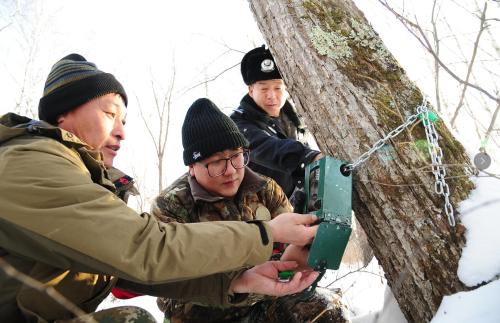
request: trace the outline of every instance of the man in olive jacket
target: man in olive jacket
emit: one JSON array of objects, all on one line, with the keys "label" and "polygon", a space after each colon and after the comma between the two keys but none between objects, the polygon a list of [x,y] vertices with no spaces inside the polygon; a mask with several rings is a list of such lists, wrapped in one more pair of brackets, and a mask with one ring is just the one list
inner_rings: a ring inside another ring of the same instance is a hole
[{"label": "man in olive jacket", "polygon": [[[309,225],[317,219],[296,214],[284,214],[270,221],[253,223],[227,222],[200,224],[163,224],[147,213],[137,214],[114,194],[114,188],[102,159],[112,161],[126,136],[123,128],[127,97],[123,88],[113,75],[103,72],[79,55],[71,54],[56,63],[49,74],[39,106],[40,122],[13,114],[0,117],[0,256],[14,268],[62,294],[68,301],[87,313],[93,312],[114,286],[139,293],[198,301],[215,304],[227,304],[241,301],[248,292],[278,295],[297,292],[312,283],[316,275],[303,275],[286,285],[274,283],[278,270],[295,268],[296,262],[265,262],[271,255],[273,241],[303,245],[311,242],[317,228]],[[0,270],[0,318],[7,322],[44,322],[73,319],[76,312]],[[256,266],[244,271],[240,268]]]}]

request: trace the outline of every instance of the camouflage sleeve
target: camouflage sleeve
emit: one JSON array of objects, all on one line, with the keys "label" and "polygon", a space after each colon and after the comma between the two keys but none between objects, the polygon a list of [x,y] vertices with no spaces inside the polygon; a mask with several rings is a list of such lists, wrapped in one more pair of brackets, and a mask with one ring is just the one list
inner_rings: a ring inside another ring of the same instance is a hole
[{"label": "camouflage sleeve", "polygon": [[155,198],[152,204],[151,209],[151,213],[160,221],[168,223],[171,222],[187,223],[191,222],[190,219],[189,210],[184,206],[180,200],[177,195],[171,192],[164,193],[162,192],[159,196]]},{"label": "camouflage sleeve", "polygon": [[293,211],[293,208],[281,187],[273,179],[269,178],[268,179],[264,192],[265,196],[264,196],[267,207],[271,214],[272,219],[280,214]]}]

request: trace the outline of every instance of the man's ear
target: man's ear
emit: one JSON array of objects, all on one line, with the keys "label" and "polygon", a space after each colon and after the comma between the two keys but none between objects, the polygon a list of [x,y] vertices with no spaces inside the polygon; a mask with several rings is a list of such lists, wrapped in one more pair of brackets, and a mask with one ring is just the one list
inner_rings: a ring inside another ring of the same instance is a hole
[{"label": "man's ear", "polygon": [[193,177],[195,177],[195,174],[193,165],[189,165],[188,168],[189,166],[189,174]]},{"label": "man's ear", "polygon": [[56,124],[59,125],[65,121],[67,114],[68,113],[64,113],[60,115],[59,115],[56,120]]}]

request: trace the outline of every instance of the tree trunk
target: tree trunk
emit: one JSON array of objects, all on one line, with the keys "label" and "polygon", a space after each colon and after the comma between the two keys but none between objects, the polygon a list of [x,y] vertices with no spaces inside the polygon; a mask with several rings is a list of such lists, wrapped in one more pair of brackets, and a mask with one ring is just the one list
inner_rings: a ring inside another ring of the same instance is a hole
[{"label": "tree trunk", "polygon": [[[260,29],[273,54],[292,97],[322,151],[337,158],[352,162],[391,130],[404,123],[407,117],[416,113],[416,108],[422,101],[422,93],[409,79],[369,24],[360,10],[349,0],[316,0],[310,1],[288,0],[250,0],[250,5]],[[466,289],[456,275],[461,249],[464,244],[463,226],[457,221],[456,227],[449,226],[444,209],[444,198],[435,193],[435,180],[430,166],[423,126],[420,122],[391,140],[354,171],[353,184],[353,209],[366,234],[377,258],[385,271],[388,282],[408,322],[429,322],[440,305],[443,296]],[[441,120],[435,125],[440,137],[439,144],[443,151],[443,164],[447,164],[447,182],[450,187],[450,196],[453,207],[466,198],[474,187],[466,172],[470,162],[461,144],[454,139]]]}]

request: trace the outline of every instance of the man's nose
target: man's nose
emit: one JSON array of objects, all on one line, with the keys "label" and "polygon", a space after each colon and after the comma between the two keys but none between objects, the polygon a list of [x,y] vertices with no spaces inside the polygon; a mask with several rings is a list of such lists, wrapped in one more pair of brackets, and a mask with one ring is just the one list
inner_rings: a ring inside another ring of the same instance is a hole
[{"label": "man's nose", "polygon": [[233,174],[237,171],[236,170],[230,161],[231,160],[227,160],[226,163],[227,163],[226,172],[225,170],[224,175],[228,176]]},{"label": "man's nose", "polygon": [[124,140],[125,138],[125,131],[124,126],[121,120],[117,119],[117,120],[115,123],[115,124],[112,135],[120,140]]},{"label": "man's nose", "polygon": [[268,99],[274,99],[276,96],[275,92],[273,91],[269,91],[267,94]]}]

